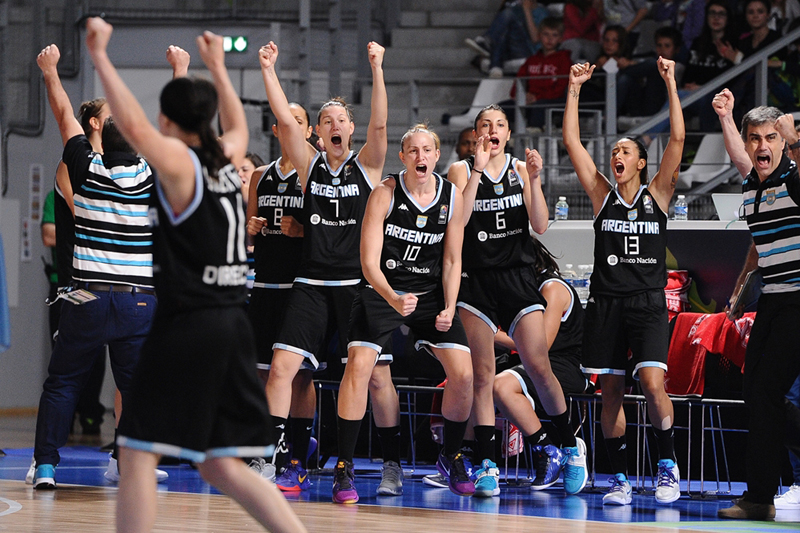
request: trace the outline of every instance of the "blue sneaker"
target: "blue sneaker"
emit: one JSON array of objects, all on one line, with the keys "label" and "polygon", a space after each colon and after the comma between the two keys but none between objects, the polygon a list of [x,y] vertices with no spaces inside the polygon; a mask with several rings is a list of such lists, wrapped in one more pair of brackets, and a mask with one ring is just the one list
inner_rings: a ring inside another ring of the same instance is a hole
[{"label": "blue sneaker", "polygon": [[491,497],[500,495],[499,482],[499,470],[494,462],[488,459],[484,459],[481,464],[481,468],[476,471],[475,490],[473,496],[478,497]]},{"label": "blue sneaker", "polygon": [[535,472],[535,477],[531,486],[531,490],[543,490],[555,484],[558,480],[566,457],[562,450],[552,445],[541,446],[537,445],[532,448],[534,458]]},{"label": "blue sneaker", "polygon": [[567,494],[572,495],[579,493],[585,487],[588,477],[588,473],[586,465],[586,446],[584,441],[580,438],[576,438],[576,447],[563,447],[564,457],[564,487]]},{"label": "blue sneaker", "polygon": [[439,456],[437,463],[437,469],[439,473],[448,478],[449,485],[449,489],[454,493],[461,496],[470,496],[474,494],[475,490],[474,482],[470,478],[465,467],[464,456],[459,452],[451,456],[445,456],[443,451]]},{"label": "blue sneaker", "polygon": [[630,505],[632,501],[632,488],[626,476],[622,473],[618,473],[609,479],[611,486],[608,492],[603,497],[603,505],[616,505],[623,506]]},{"label": "blue sneaker", "polygon": [[667,504],[676,501],[680,496],[680,475],[678,467],[674,461],[670,459],[661,459],[658,464],[658,481],[655,493],[656,501],[661,504]]},{"label": "blue sneaker", "polygon": [[36,467],[33,483],[34,489],[43,490],[51,490],[56,489],[55,474],[55,466],[51,464],[41,464]]},{"label": "blue sneaker", "polygon": [[297,492],[309,489],[311,485],[307,471],[302,467],[297,459],[292,459],[289,464],[275,481],[275,483],[280,490],[286,492]]}]

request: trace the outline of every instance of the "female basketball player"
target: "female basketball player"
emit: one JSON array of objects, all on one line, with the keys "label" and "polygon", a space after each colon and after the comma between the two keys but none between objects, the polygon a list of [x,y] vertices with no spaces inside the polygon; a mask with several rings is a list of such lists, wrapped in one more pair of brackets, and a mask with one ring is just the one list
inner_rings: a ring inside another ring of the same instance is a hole
[{"label": "female basketball player", "polygon": [[[120,479],[117,509],[118,531],[152,531],[157,507],[154,469],[162,453],[194,460],[203,478],[231,496],[267,529],[286,532],[306,531],[275,486],[251,471],[236,455],[266,455],[269,451],[269,415],[263,392],[255,371],[255,346],[244,309],[246,276],[245,223],[240,179],[235,169],[247,149],[248,131],[243,108],[225,69],[222,38],[207,31],[196,40],[201,56],[215,83],[182,77],[167,83],[160,96],[159,131],[154,128],[110,61],[106,51],[113,27],[98,17],[87,20],[87,45],[113,114],[126,139],[156,168],[158,195],[152,199],[151,220],[154,244],[155,284],[160,303],[133,382],[132,397],[120,429]],[[210,124],[216,113],[218,97],[223,134],[219,141]]]},{"label": "female basketball player", "polygon": [[[540,292],[547,302],[544,317],[545,330],[551,367],[565,394],[586,392],[588,382],[580,369],[584,314],[579,298],[574,288],[561,278],[556,261],[547,248],[537,239],[532,239],[536,253],[535,266]],[[532,447],[535,470],[535,478],[531,486],[532,490],[542,490],[552,485],[557,481],[562,468],[558,460],[559,454],[553,440],[542,425],[536,412],[541,412],[539,396],[522,363],[497,375],[494,382],[494,399],[500,413],[518,427],[524,436],[524,442]]]},{"label": "female basketball player", "polygon": [[[355,126],[350,109],[342,99],[336,98],[324,104],[318,112],[317,132],[326,152],[318,152],[306,143],[301,130],[292,116],[274,68],[279,52],[274,42],[262,47],[259,54],[266,91],[281,134],[281,143],[296,168],[304,192],[304,249],[299,272],[290,295],[282,328],[277,339],[267,387],[267,395],[275,425],[282,424],[289,413],[292,380],[302,366],[316,368],[321,362],[328,324],[335,324],[339,332],[340,355],[345,353],[350,310],[361,280],[359,253],[362,220],[370,192],[380,181],[387,148],[386,126],[388,107],[382,67],[384,48],[373,42],[367,46],[373,79],[370,120],[365,144],[357,154],[350,147]],[[376,406],[376,418],[383,441],[382,423],[395,440],[399,438],[399,404],[392,385],[388,365],[377,365],[373,372],[373,388],[381,398],[372,397]],[[340,421],[339,431],[345,425],[361,421]],[[397,493],[399,487],[394,483],[391,493]],[[345,468],[337,464],[337,473]]]},{"label": "female basketball player", "polygon": [[500,326],[514,341],[526,370],[536,386],[543,407],[557,428],[562,446],[554,460],[565,466],[565,490],[571,494],[579,492],[586,483],[585,444],[574,436],[562,388],[550,367],[543,318],[546,301],[539,292],[535,269],[535,252],[529,233],[529,225],[540,235],[547,229],[548,210],[541,186],[542,159],[536,150],[526,150],[526,162],[521,162],[504,152],[511,133],[505,112],[496,104],[483,109],[475,119],[475,132],[479,137],[475,156],[453,164],[447,176],[462,190],[464,202],[465,237],[463,254],[464,272],[458,306],[468,334],[473,363],[474,381],[473,419],[476,441],[476,458],[483,462],[477,473],[476,495],[489,497],[499,494],[499,475],[494,456],[495,415],[492,392],[495,373],[494,336]]},{"label": "female basketball player", "polygon": [[[256,338],[259,374],[265,383],[268,378],[274,344],[282,323],[290,290],[299,268],[302,251],[303,192],[295,169],[281,142],[281,157],[266,167],[259,167],[254,173],[255,179],[249,180],[248,222],[247,226],[248,234],[253,236],[255,279],[248,308],[248,313]],[[292,454],[297,463],[290,464],[286,478],[275,481],[282,490],[296,491],[311,485],[304,474],[316,405],[316,396],[313,386],[311,369],[303,369],[297,373],[292,385],[291,411],[293,422],[288,436],[280,435],[271,463],[259,458],[253,461],[250,466],[269,479],[274,479],[289,460],[287,442],[295,443]],[[312,129],[307,111],[300,104],[292,103],[289,107],[294,120],[299,124],[306,140],[311,136]],[[281,141],[281,134],[277,126],[272,125],[273,134]],[[297,477],[302,477],[302,482],[296,483]]]},{"label": "female basketball player", "polygon": [[674,75],[675,63],[659,57],[658,69],[667,86],[670,115],[670,136],[657,173],[649,183],[647,179],[647,153],[641,142],[626,138],[619,139],[612,149],[610,167],[616,184],[612,185],[600,171],[580,140],[578,103],[581,86],[590,79],[595,65],[577,64],[571,67],[568,95],[564,120],[563,139],[579,179],[592,202],[595,234],[594,265],[584,334],[583,365],[584,372],[599,374],[603,405],[601,423],[614,474],[610,491],[604,497],[604,504],[625,505],[632,503],[631,488],[626,476],[627,466],[625,434],[626,422],[622,407],[629,350],[633,377],[639,380],[659,446],[658,481],[656,491],[656,502],[668,503],[680,498],[679,473],[673,448],[673,406],[664,388],[669,338],[669,330],[664,288],[666,284],[666,230],[667,214],[681,160],[685,134],[684,123]]},{"label": "female basketball player", "polygon": [[418,338],[417,343],[432,352],[442,364],[448,377],[443,399],[442,412],[444,419],[445,447],[437,465],[442,474],[449,476],[451,490],[460,495],[471,495],[474,491],[459,452],[470,411],[472,388],[472,376],[466,335],[462,324],[455,312],[461,273],[461,248],[463,234],[461,198],[455,187],[433,172],[440,155],[438,136],[423,125],[416,125],[402,137],[400,157],[406,170],[384,179],[371,194],[364,218],[361,243],[361,263],[367,283],[356,297],[352,310],[348,359],[338,399],[339,420],[347,422],[339,430],[339,458],[333,488],[333,500],[338,503],[354,503],[359,500],[354,481],[352,460],[361,420],[365,414],[369,378],[382,347],[394,329],[403,324],[408,325]]}]

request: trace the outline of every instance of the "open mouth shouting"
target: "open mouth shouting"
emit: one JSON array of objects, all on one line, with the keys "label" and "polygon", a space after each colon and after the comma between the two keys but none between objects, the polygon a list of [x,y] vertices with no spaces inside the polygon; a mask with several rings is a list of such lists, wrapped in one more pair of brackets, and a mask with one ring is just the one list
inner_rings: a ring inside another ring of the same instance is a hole
[{"label": "open mouth shouting", "polygon": [[427,173],[428,167],[425,163],[420,163],[415,166],[415,170],[418,177],[424,177]]},{"label": "open mouth shouting", "polygon": [[623,174],[625,170],[625,166],[623,162],[619,161],[615,162],[613,166],[613,170],[615,178],[620,178]]},{"label": "open mouth shouting", "polygon": [[764,152],[756,154],[755,161],[757,169],[768,170],[770,167],[772,162],[771,153],[767,152]]},{"label": "open mouth shouting", "polygon": [[336,147],[341,147],[342,145],[342,137],[337,134],[333,134],[331,138],[331,144]]}]

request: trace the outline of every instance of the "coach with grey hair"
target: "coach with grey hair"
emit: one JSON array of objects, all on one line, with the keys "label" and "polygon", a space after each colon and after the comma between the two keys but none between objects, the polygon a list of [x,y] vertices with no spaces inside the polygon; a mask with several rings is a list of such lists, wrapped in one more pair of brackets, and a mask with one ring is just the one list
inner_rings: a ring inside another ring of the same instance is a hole
[{"label": "coach with grey hair", "polygon": [[[800,156],[800,136],[795,130],[793,117],[774,107],[756,107],[743,116],[741,137],[733,120],[734,97],[727,88],[715,96],[712,105],[719,116],[728,153],[743,177],[743,201],[747,223],[753,239],[742,273],[737,281],[735,295],[740,291],[747,273],[758,267],[762,275],[762,292],[746,352],[743,394],[749,413],[749,428],[746,456],[746,479],[749,489],[730,507],[718,511],[720,518],[768,520],[775,518],[774,496],[779,486],[787,422],[784,398],[800,372],[800,345],[795,334],[800,320],[800,180],[797,165],[786,153],[787,146],[796,161]],[[741,316],[742,308],[731,309],[731,317]]]}]

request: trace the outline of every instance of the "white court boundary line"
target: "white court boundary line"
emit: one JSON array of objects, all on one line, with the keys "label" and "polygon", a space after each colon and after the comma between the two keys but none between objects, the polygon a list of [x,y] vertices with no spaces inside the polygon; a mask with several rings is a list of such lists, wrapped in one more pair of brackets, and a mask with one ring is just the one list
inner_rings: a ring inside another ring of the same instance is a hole
[{"label": "white court boundary line", "polygon": [[0,502],[6,503],[9,507],[7,510],[0,512],[0,517],[7,515],[12,514],[22,509],[22,505],[16,501],[10,500],[0,497]]}]

